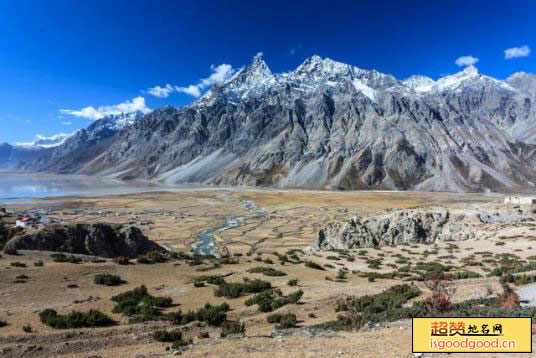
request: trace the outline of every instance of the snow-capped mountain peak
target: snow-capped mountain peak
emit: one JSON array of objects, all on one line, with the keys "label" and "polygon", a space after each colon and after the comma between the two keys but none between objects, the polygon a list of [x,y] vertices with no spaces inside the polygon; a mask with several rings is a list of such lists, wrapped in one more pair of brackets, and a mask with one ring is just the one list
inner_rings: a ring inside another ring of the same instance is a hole
[{"label": "snow-capped mountain peak", "polygon": [[432,79],[426,76],[418,75],[413,75],[403,81],[403,84],[413,89],[417,92],[426,92],[430,91],[436,82]]},{"label": "snow-capped mountain peak", "polygon": [[29,148],[27,149],[36,148],[49,148],[56,147],[64,143],[72,134],[63,133],[59,133],[48,137],[40,134],[36,134],[34,141],[28,142],[19,142],[15,143],[15,146],[20,147]]},{"label": "snow-capped mountain peak", "polygon": [[96,123],[99,122],[101,127],[104,127],[111,130],[117,131],[127,127],[133,124],[145,114],[139,111],[135,111],[137,112],[123,113],[114,115],[110,115],[103,118],[97,121]]}]

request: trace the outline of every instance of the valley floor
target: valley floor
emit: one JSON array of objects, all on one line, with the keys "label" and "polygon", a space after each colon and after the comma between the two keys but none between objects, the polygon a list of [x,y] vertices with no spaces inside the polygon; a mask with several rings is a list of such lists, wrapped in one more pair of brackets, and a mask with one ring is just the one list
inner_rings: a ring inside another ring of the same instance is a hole
[{"label": "valley floor", "polygon": [[[411,357],[411,321],[405,319],[356,332],[336,332],[310,329],[306,327],[336,319],[335,305],[337,300],[345,297],[379,293],[391,286],[401,283],[401,279],[367,279],[366,272],[390,273],[401,258],[413,264],[423,261],[444,263],[479,274],[483,277],[450,281],[454,302],[497,295],[501,289],[498,277],[486,277],[493,265],[472,265],[467,262],[484,261],[482,257],[511,253],[524,260],[536,253],[536,232],[531,225],[506,226],[485,239],[437,243],[432,251],[430,245],[419,245],[351,250],[353,261],[332,252],[315,252],[306,250],[314,241],[319,229],[329,221],[401,208],[436,206],[461,209],[477,205],[491,209],[503,206],[501,195],[397,192],[337,192],[278,190],[199,189],[172,193],[152,193],[99,197],[72,197],[26,204],[7,210],[40,209],[50,210],[49,217],[64,222],[111,222],[136,224],[151,239],[173,250],[189,252],[203,230],[220,225],[231,217],[245,216],[244,224],[217,234],[214,239],[239,262],[218,265],[208,262],[194,267],[182,260],[171,260],[164,263],[119,265],[109,260],[100,263],[86,262],[78,264],[54,262],[46,252],[21,251],[17,256],[2,254],[0,262],[0,318],[9,324],[0,329],[0,355],[7,358],[16,357],[166,357],[175,354],[165,350],[169,344],[155,342],[151,334],[158,328],[173,328],[168,322],[130,323],[124,315],[112,313],[112,296],[144,284],[152,295],[171,297],[176,306],[166,310],[187,312],[208,303],[215,304],[230,303],[229,319],[242,319],[246,327],[246,337],[219,338],[220,328],[193,323],[185,327],[184,335],[194,341],[181,354],[188,357]],[[300,288],[304,293],[300,303],[285,306],[279,311],[296,313],[299,328],[279,332],[256,307],[243,305],[248,296],[232,299],[214,296],[215,286],[194,287],[193,283],[204,275],[224,275],[227,282],[241,282],[244,277],[265,279],[287,294]],[[120,323],[116,327],[64,330],[53,329],[39,322],[38,312],[50,307],[60,313],[98,309]],[[116,287],[98,286],[92,281],[96,273],[118,274],[126,283]],[[243,200],[249,200],[267,211],[266,215],[249,218]],[[268,266],[287,275],[271,277],[246,271],[259,266]],[[283,263],[276,254],[285,254],[294,249],[298,249],[299,263]],[[419,299],[431,296],[426,284],[417,280],[416,285],[423,293]],[[337,272],[344,267],[350,274],[339,283],[336,279]],[[307,261],[318,263],[325,270],[317,270],[303,265]],[[369,264],[374,258],[382,261],[381,268],[371,269]],[[297,278],[298,286],[289,288],[287,281]],[[25,325],[32,326],[32,333],[22,332]],[[208,332],[210,338],[198,338],[200,332]],[[24,263],[27,267],[13,267],[12,262]],[[33,266],[40,259],[43,267]],[[517,354],[511,356],[522,357],[530,355]],[[472,358],[480,355],[466,354]]]}]

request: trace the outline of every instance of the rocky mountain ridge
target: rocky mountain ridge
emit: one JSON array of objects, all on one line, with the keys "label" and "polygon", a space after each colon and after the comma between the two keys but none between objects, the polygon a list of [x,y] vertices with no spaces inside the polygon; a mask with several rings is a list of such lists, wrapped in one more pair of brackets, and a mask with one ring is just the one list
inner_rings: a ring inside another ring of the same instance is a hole
[{"label": "rocky mountain ridge", "polygon": [[[382,189],[472,191],[494,190],[501,191],[532,190],[536,181],[535,157],[536,115],[535,75],[517,73],[504,82],[481,74],[472,66],[436,81],[423,76],[414,76],[402,81],[374,70],[366,70],[317,56],[310,57],[294,71],[283,74],[273,74],[261,56],[256,56],[253,61],[225,81],[216,85],[191,105],[178,109],[169,106],[154,111],[108,138],[79,150],[69,146],[70,140],[32,164],[29,168],[65,173],[95,174],[120,178],[143,178],[173,183],[202,183],[206,184],[339,189]],[[77,143],[89,141],[82,137]]]}]

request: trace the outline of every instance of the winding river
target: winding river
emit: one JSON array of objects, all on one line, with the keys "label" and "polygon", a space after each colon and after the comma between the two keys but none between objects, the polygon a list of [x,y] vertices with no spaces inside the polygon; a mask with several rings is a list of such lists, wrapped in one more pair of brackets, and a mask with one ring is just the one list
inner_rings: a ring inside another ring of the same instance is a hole
[{"label": "winding river", "polygon": [[246,216],[232,216],[226,219],[223,225],[206,229],[199,234],[199,242],[192,247],[192,251],[198,255],[220,257],[220,253],[218,245],[214,237],[214,233],[220,233],[233,228],[239,227],[245,224],[246,220],[257,218],[267,215],[267,210],[263,208],[259,208],[252,200],[241,200],[242,205],[247,211]]}]

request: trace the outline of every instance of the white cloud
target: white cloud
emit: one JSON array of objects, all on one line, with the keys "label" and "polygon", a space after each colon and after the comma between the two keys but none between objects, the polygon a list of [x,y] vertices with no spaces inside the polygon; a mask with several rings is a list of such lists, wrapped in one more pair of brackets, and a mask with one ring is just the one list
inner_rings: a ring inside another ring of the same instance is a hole
[{"label": "white cloud", "polygon": [[473,56],[469,55],[467,56],[462,56],[460,57],[455,61],[456,65],[461,66],[468,66],[476,64],[479,60],[479,59]]},{"label": "white cloud", "polygon": [[166,84],[164,87],[158,86],[153,87],[148,89],[148,93],[156,97],[163,98],[167,98],[174,90],[174,89],[170,84]]},{"label": "white cloud", "polygon": [[186,87],[182,87],[176,86],[175,89],[176,91],[188,94],[195,97],[199,97],[202,90],[227,79],[235,72],[231,65],[227,64],[222,64],[217,66],[211,65],[212,74],[208,77],[200,80],[201,81],[197,84],[190,85]]},{"label": "white cloud", "polygon": [[201,90],[199,85],[191,85],[187,87],[180,87],[176,86],[175,88],[177,92],[180,92],[188,94],[195,97],[199,97],[201,94]]},{"label": "white cloud", "polygon": [[529,56],[531,49],[526,45],[523,46],[510,48],[504,51],[505,59],[510,59]]},{"label": "white cloud", "polygon": [[109,115],[115,115],[123,113],[129,113],[139,111],[145,114],[152,110],[146,106],[144,97],[139,96],[116,105],[101,106],[96,108],[92,106],[85,107],[79,110],[61,109],[60,108],[60,112],[63,113],[78,117],[87,118],[93,120],[97,120]]},{"label": "white cloud", "polygon": [[290,49],[290,50],[288,54],[289,56],[293,56],[296,52],[296,50],[297,49],[294,48]]},{"label": "white cloud", "polygon": [[63,121],[65,122],[61,122],[61,124],[67,126],[72,125],[72,122],[68,121]]}]

